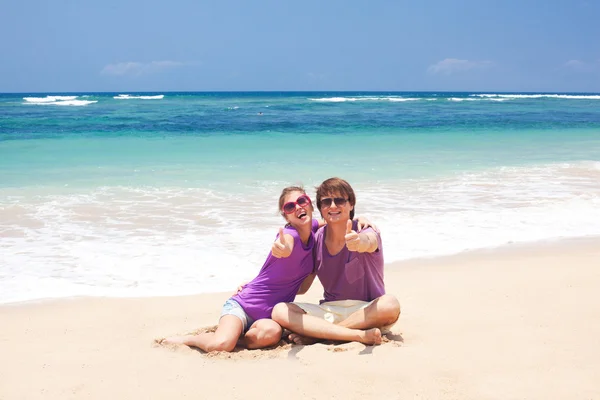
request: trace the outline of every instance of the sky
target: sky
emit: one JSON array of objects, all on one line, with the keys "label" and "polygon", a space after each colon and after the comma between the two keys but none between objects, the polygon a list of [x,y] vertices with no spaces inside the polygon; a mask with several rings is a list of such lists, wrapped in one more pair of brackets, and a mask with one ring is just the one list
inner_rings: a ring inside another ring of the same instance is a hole
[{"label": "sky", "polygon": [[232,0],[222,1],[186,0],[0,0],[0,92],[269,91],[473,91],[518,92],[600,92],[600,0],[371,0],[367,1],[347,0]]}]

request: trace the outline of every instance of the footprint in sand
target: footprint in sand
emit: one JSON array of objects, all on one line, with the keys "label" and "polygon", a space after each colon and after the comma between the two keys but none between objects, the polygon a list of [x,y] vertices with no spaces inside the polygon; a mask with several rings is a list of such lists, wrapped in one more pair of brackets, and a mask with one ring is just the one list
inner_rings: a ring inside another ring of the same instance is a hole
[{"label": "footprint in sand", "polygon": [[347,350],[349,349],[337,346],[336,347],[328,348],[328,351],[335,352],[342,352],[349,351]]}]

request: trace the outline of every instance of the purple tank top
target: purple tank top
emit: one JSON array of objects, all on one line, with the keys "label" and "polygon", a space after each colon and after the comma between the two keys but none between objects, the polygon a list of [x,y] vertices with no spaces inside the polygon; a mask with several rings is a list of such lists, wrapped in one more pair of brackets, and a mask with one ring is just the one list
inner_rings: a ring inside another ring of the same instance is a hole
[{"label": "purple tank top", "polygon": [[[385,294],[384,275],[384,263],[381,236],[370,227],[362,232],[375,232],[378,242],[378,250],[372,253],[365,253],[351,252],[345,247],[336,255],[331,256],[325,244],[326,226],[319,229],[315,235],[315,268],[318,277],[324,288],[324,298],[321,303],[325,302],[343,300],[352,300],[371,301]],[[356,230],[357,221],[353,221],[353,229]]]},{"label": "purple tank top", "polygon": [[[253,319],[271,318],[272,309],[277,303],[293,301],[304,279],[314,271],[313,247],[315,242],[312,231],[306,246],[302,244],[298,233],[293,227],[285,227],[283,233],[292,235],[294,239],[294,247],[291,255],[286,258],[276,258],[269,254],[257,277],[247,284],[240,293],[235,295],[231,298],[238,302],[247,314]],[[313,233],[318,227],[318,220],[312,220],[312,229]]]}]

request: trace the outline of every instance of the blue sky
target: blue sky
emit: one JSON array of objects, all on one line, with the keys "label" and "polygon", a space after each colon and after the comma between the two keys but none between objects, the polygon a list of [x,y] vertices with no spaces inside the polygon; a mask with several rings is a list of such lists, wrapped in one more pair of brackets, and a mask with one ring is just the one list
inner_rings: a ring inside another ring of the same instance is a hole
[{"label": "blue sky", "polygon": [[324,0],[315,1],[249,0],[210,1],[193,0],[113,0],[93,1],[71,0],[0,0],[0,92],[131,91],[378,90],[385,91],[441,90],[460,91],[573,91],[600,92],[600,0],[537,1],[489,0],[390,0],[386,1]]}]

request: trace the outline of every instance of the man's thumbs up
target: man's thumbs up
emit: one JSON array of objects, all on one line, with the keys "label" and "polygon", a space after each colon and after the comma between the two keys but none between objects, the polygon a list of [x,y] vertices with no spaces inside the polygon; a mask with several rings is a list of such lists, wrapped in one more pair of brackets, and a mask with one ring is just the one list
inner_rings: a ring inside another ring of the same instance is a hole
[{"label": "man's thumbs up", "polygon": [[358,251],[360,243],[360,238],[358,234],[358,233],[353,230],[352,229],[352,221],[348,219],[347,223],[346,236],[345,234],[346,247],[347,247],[349,251]]}]

